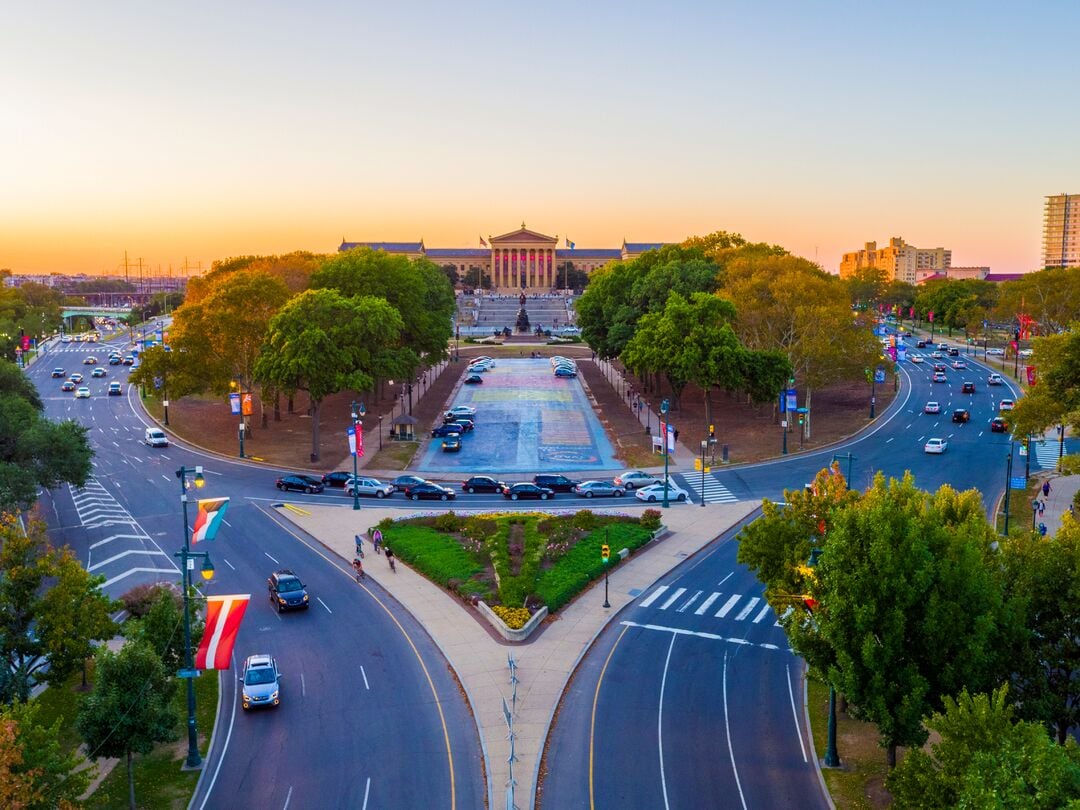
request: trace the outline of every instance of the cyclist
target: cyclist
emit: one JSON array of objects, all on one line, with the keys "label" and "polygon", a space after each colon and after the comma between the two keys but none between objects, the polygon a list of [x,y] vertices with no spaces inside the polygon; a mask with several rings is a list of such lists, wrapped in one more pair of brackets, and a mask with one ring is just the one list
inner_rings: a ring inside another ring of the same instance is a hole
[{"label": "cyclist", "polygon": [[364,555],[362,537],[359,533],[354,536],[355,544],[355,553],[357,557],[363,559]]},{"label": "cyclist", "polygon": [[358,583],[365,577],[360,557],[355,557],[352,563],[352,567],[354,568],[355,578]]},{"label": "cyclist", "polygon": [[376,554],[379,554],[383,541],[383,537],[382,533],[379,529],[375,529],[371,534],[373,546]]},{"label": "cyclist", "polygon": [[385,546],[385,555],[390,567],[392,571],[396,572],[395,559],[394,554],[392,550],[389,546]]}]

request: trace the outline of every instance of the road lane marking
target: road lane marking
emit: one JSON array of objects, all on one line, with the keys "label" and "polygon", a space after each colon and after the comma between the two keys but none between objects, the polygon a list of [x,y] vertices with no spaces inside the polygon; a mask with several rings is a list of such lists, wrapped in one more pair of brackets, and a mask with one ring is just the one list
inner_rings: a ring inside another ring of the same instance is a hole
[{"label": "road lane marking", "polygon": [[[590,810],[595,810],[594,768],[595,750],[595,723],[599,696],[602,684],[606,671],[616,649],[631,624],[623,621],[623,628],[610,650],[599,675],[595,689],[590,721],[588,778],[589,784],[589,804]],[[661,587],[666,589],[666,585]]]},{"label": "road lane marking", "polygon": [[[725,637],[721,635],[704,631],[695,631],[681,628],[652,624],[644,624],[625,620],[619,623],[626,626],[690,636],[733,644],[771,650],[779,650],[784,649],[778,645],[770,643],[757,643],[751,642],[744,638]],[[790,652],[790,648],[785,648]]]},{"label": "road lane marking", "polygon": [[686,588],[677,588],[672,594],[660,607],[661,610],[665,610],[673,604],[682,594],[686,592]]},{"label": "road lane marking", "polygon": [[715,615],[716,618],[724,618],[737,603],[741,599],[741,595],[733,595]]},{"label": "road lane marking", "polygon": [[222,558],[227,565],[233,570],[235,571],[237,569],[228,560],[227,558]]},{"label": "road lane marking", "polygon": [[288,810],[289,804],[291,799],[292,791],[292,786],[289,786],[287,794],[283,808],[283,810]]},{"label": "road lane marking", "polygon": [[732,571],[727,574],[718,584],[717,582],[717,587],[721,586],[732,576],[734,572]]},{"label": "road lane marking", "polygon": [[371,780],[369,776],[366,780],[364,796],[362,807],[362,810],[367,810],[370,788]]},{"label": "road lane marking", "polygon": [[280,564],[278,560],[268,553],[264,551],[264,554],[269,558],[276,564]]},{"label": "road lane marking", "polygon": [[664,585],[661,585],[651,594],[638,605],[641,607],[649,607],[661,595],[668,590],[668,586]]},{"label": "road lane marking", "polygon": [[746,810],[747,807],[741,786],[735,761],[731,737],[727,693],[727,663],[728,657],[725,650],[723,673],[723,698],[726,734],[731,763],[743,810]]},{"label": "road lane marking", "polygon": [[695,615],[703,615],[717,598],[721,595],[719,592],[713,592],[695,611]]},{"label": "road lane marking", "polygon": [[787,680],[791,704],[797,735],[802,753],[804,763],[808,762],[807,754],[798,720],[798,714],[796,708],[791,679],[791,669],[789,665],[787,669]]},{"label": "road lane marking", "polygon": [[332,614],[333,612],[320,597],[317,597],[317,599],[328,612]]},{"label": "road lane marking", "polygon": [[682,613],[686,611],[697,599],[704,591],[698,590],[695,594],[680,607],[677,612]]},{"label": "road lane marking", "polygon": [[361,664],[360,668],[365,687],[369,692],[370,688],[369,684],[364,667]]},{"label": "road lane marking", "polygon": [[222,522],[227,526],[230,528],[232,528],[232,526],[228,521],[223,518],[222,517]]},{"label": "road lane marking", "polygon": [[771,607],[767,604],[765,604],[757,616],[753,619],[753,623],[757,624],[763,620],[767,616],[771,610]]},{"label": "road lane marking", "polygon": [[[232,706],[227,734],[221,751],[212,777],[204,795],[202,802],[199,806],[199,810],[204,810],[210,796],[224,760],[230,742],[236,716],[236,705],[237,689],[234,683]],[[231,655],[233,671],[238,671],[235,652]],[[224,677],[219,669],[219,689]],[[213,751],[213,735],[212,733],[209,747],[209,751]],[[219,713],[222,707],[219,702]]]},{"label": "road lane marking", "polygon": [[760,600],[760,598],[755,597],[750,599],[749,603],[738,614],[735,619],[737,621],[742,621],[746,619]]},{"label": "road lane marking", "polygon": [[300,675],[301,683],[301,689],[302,697],[306,697],[306,686],[305,677],[302,671]]},{"label": "road lane marking", "polygon": [[663,706],[667,675],[676,635],[672,635],[664,666],[660,688],[657,725],[658,747],[662,792],[665,810],[669,810],[670,806],[667,793],[664,766],[662,726],[663,718]]}]

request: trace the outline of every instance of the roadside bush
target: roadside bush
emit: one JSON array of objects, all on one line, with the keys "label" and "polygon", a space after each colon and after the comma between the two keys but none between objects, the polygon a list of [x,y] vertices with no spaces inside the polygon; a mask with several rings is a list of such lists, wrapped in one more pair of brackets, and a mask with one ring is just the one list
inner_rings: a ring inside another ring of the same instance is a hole
[{"label": "roadside bush", "polygon": [[451,533],[455,533],[459,531],[462,521],[452,510],[436,517],[433,522],[434,528],[442,532]]},{"label": "roadside bush", "polygon": [[591,510],[579,510],[573,517],[573,526],[584,531],[592,531],[598,525],[597,516]]},{"label": "roadside bush", "polygon": [[[549,569],[541,573],[537,580],[536,592],[553,613],[561,608],[590,582],[603,574],[604,566],[600,554],[600,546],[606,541],[615,552],[625,547],[632,551],[647,543],[652,537],[651,531],[633,521],[613,521],[594,531],[582,539]],[[613,557],[610,567],[617,564],[618,557]]]},{"label": "roadside bush", "polygon": [[640,520],[641,527],[653,532],[661,526],[661,511],[654,509],[646,509],[642,514]]},{"label": "roadside bush", "polygon": [[133,618],[141,618],[147,615],[162,591],[169,592],[178,606],[182,604],[182,596],[177,589],[166,583],[149,583],[133,587],[120,598],[124,607]]}]

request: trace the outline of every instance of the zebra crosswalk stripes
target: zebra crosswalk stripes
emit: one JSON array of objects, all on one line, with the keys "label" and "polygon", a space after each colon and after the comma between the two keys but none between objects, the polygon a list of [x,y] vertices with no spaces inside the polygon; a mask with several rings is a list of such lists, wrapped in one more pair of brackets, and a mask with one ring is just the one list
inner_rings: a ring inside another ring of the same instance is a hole
[{"label": "zebra crosswalk stripes", "polygon": [[683,477],[689,488],[706,503],[735,503],[739,501],[729,489],[713,476],[707,474],[704,479],[704,488],[702,484],[702,478],[700,474],[687,473]]},{"label": "zebra crosswalk stripes", "polygon": [[1034,449],[1034,456],[1040,467],[1047,469],[1051,469],[1056,468],[1058,462],[1060,449],[1058,441],[1042,440],[1033,443]]},{"label": "zebra crosswalk stripes", "polygon": [[[742,594],[724,594],[720,592],[713,592],[701,599],[706,592],[699,590],[688,595],[686,587],[672,589],[666,585],[659,585],[638,601],[638,606],[644,608],[654,607],[654,609],[686,614],[693,608],[692,613],[696,616],[710,616],[719,619],[727,619],[738,622],[748,621],[753,624],[759,624],[772,617],[774,626],[781,626],[770,606],[761,596],[749,596]],[[792,608],[785,611],[785,616],[791,612]]]}]

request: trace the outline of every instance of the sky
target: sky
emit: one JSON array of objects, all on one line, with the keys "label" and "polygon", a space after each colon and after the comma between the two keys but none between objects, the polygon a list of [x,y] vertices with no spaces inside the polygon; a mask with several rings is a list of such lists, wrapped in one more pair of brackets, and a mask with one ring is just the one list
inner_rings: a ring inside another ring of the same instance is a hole
[{"label": "sky", "polygon": [[721,229],[785,247],[836,272],[842,253],[897,236],[919,247],[949,247],[954,266],[989,266],[997,273],[1038,269],[1044,197],[1080,191],[1080,60],[1076,59],[1080,4],[1073,2],[724,2],[373,2],[61,2],[7,3],[0,28],[0,266],[16,273],[121,273],[125,256],[163,274],[237,255],[335,251],[340,241],[424,241],[428,247],[479,247],[479,238],[527,227],[589,247],[619,247],[623,241],[675,241]]}]

